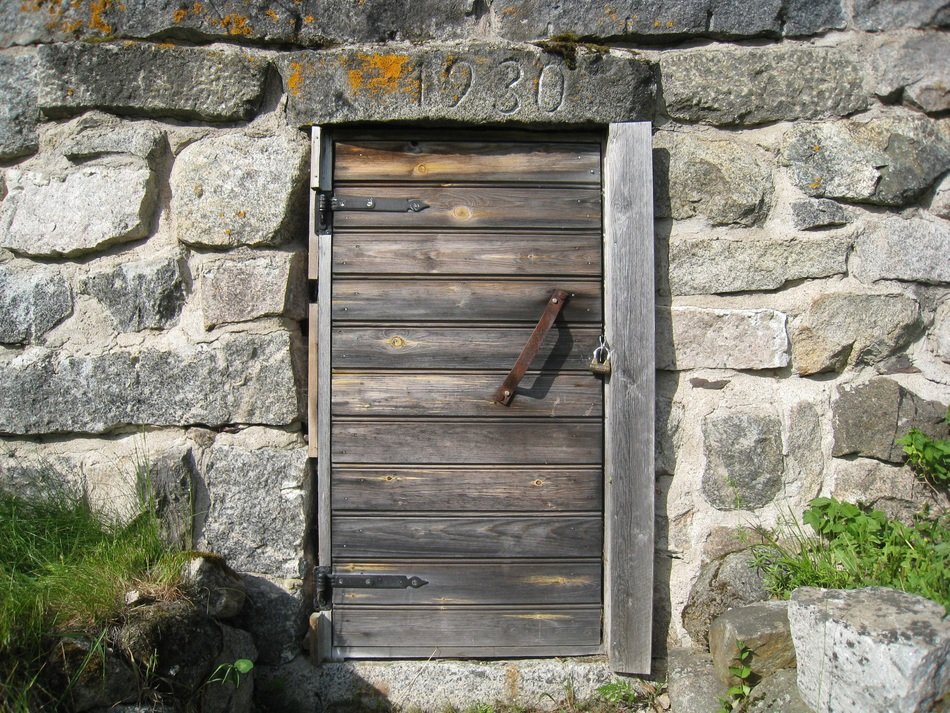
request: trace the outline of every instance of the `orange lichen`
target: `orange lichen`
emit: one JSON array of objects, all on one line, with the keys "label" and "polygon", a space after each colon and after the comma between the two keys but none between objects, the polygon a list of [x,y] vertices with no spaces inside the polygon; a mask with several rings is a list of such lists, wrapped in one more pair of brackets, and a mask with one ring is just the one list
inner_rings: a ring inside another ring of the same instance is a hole
[{"label": "orange lichen", "polygon": [[673,20],[669,20],[668,22],[667,20],[666,26],[668,29],[672,29],[674,26],[674,22]]},{"label": "orange lichen", "polygon": [[187,9],[179,9],[174,11],[172,18],[175,23],[179,23],[187,17],[188,13]]},{"label": "orange lichen", "polygon": [[659,20],[655,20],[654,23],[654,28],[660,28],[662,25],[661,21]]},{"label": "orange lichen", "polygon": [[823,185],[824,179],[820,176],[816,176],[813,180],[809,185],[809,189],[814,190],[818,190]]},{"label": "orange lichen", "polygon": [[90,4],[88,25],[89,29],[98,31],[104,34],[111,34],[113,30],[112,26],[104,21],[102,14],[112,6],[112,0],[94,0]]},{"label": "orange lichen", "polygon": [[61,28],[63,32],[68,33],[73,33],[78,31],[82,28],[84,24],[82,20],[74,20],[72,21],[65,21],[61,24]]},{"label": "orange lichen", "polygon": [[279,22],[280,18],[279,14],[274,10],[272,8],[268,8],[265,13],[269,18],[275,22]]},{"label": "orange lichen", "polygon": [[308,15],[303,17],[303,23],[306,24],[312,24],[315,20],[314,16],[310,15]]},{"label": "orange lichen", "polygon": [[232,13],[221,18],[220,25],[226,29],[229,35],[240,35],[247,36],[251,35],[253,31],[248,22],[247,17],[237,14]]},{"label": "orange lichen", "polygon": [[360,64],[359,68],[349,70],[348,75],[349,84],[354,93],[364,90],[377,95],[389,94],[401,88],[407,91],[418,90],[417,82],[413,82],[407,85],[403,83],[410,57],[402,54],[359,53],[357,57]]},{"label": "orange lichen", "polygon": [[298,96],[303,83],[303,66],[298,62],[291,62],[290,65],[291,74],[287,77],[287,84],[288,92],[293,96]]},{"label": "orange lichen", "polygon": [[201,14],[204,5],[200,2],[195,2],[191,8],[191,12],[193,15],[197,15]]}]

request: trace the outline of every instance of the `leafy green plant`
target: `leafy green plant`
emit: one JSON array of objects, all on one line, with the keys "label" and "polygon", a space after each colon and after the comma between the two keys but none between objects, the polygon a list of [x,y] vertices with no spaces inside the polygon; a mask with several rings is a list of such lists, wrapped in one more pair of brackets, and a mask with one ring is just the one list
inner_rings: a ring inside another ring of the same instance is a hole
[{"label": "leafy green plant", "polygon": [[730,713],[741,710],[753,687],[751,680],[753,674],[748,662],[753,652],[746,646],[745,642],[736,640],[737,653],[734,658],[734,663],[729,667],[729,671],[736,680],[735,684],[729,687],[726,693],[726,697],[719,698],[720,707],[717,713]]},{"label": "leafy green plant", "polygon": [[241,658],[231,662],[220,664],[212,673],[204,685],[215,683],[231,683],[236,687],[240,686],[241,682],[241,676],[249,673],[254,668],[254,664],[250,659]]},{"label": "leafy green plant", "polygon": [[[933,486],[945,489],[950,488],[950,439],[932,439],[918,429],[912,429],[908,434],[901,438],[897,439],[896,443],[902,446],[911,467],[920,477]],[[950,423],[950,408],[944,421]]]},{"label": "leafy green plant", "polygon": [[640,700],[641,696],[629,681],[625,679],[617,679],[601,686],[596,689],[596,693],[606,701],[615,705],[624,705],[629,706],[637,704]]},{"label": "leafy green plant", "polygon": [[798,586],[810,586],[845,589],[872,586],[885,586],[924,596],[940,603],[950,611],[950,512],[930,520],[921,512],[910,525],[891,519],[881,511],[831,498],[815,498],[803,514],[803,521],[815,534],[809,533],[791,518],[784,521],[777,532],[756,529],[765,543],[752,547],[755,565],[764,573],[766,585],[773,594],[785,598]]}]

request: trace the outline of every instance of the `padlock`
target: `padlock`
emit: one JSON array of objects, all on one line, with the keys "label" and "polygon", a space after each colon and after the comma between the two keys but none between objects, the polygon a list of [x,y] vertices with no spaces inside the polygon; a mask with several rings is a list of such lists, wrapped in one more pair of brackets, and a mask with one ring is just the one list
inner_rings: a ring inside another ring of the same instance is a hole
[{"label": "padlock", "polygon": [[610,354],[610,350],[607,346],[605,338],[600,336],[598,345],[594,350],[591,361],[589,365],[589,370],[594,374],[598,376],[607,376],[611,374]]}]

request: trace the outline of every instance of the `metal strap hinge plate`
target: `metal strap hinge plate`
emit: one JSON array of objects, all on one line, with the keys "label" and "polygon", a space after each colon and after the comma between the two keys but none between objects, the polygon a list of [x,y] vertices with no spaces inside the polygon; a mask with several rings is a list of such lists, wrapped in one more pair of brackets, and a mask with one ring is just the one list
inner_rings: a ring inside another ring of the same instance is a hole
[{"label": "metal strap hinge plate", "polygon": [[397,213],[418,213],[430,207],[425,201],[417,198],[399,198],[364,196],[338,196],[325,193],[319,193],[317,201],[317,225],[319,233],[329,229],[331,212],[356,211],[386,212]]},{"label": "metal strap hinge plate", "polygon": [[326,610],[332,608],[332,593],[334,588],[342,589],[361,588],[386,589],[396,589],[419,588],[428,584],[428,581],[413,575],[379,574],[333,574],[330,567],[315,567],[315,607],[320,610]]}]

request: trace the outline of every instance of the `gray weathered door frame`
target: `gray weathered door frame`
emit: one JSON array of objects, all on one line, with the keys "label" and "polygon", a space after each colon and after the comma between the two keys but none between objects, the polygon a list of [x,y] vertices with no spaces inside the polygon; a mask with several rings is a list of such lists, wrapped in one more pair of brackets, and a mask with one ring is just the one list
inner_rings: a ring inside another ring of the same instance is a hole
[{"label": "gray weathered door frame", "polygon": [[[655,391],[653,209],[651,125],[647,122],[609,124],[604,153],[604,330],[611,349],[612,374],[605,386],[604,638],[610,665],[617,672],[649,674],[651,666],[654,534],[654,409]],[[330,453],[330,367],[331,233],[319,231],[314,216],[319,190],[327,190],[332,173],[329,129],[312,128],[309,278],[317,280],[317,303],[310,306],[310,351],[308,388],[317,398],[308,399],[310,457],[316,458],[317,563],[328,566],[331,562],[330,535],[330,462],[318,455]],[[329,658],[332,650],[331,631],[332,612],[320,612],[316,628],[318,657]]]}]

